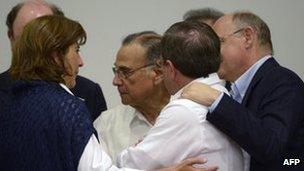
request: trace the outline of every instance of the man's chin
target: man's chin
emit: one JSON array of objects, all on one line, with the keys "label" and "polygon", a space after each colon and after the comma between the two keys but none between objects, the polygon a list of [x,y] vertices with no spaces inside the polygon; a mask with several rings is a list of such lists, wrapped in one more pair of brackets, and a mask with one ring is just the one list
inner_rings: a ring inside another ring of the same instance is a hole
[{"label": "man's chin", "polygon": [[128,100],[121,99],[121,103],[125,105],[129,105],[130,104]]},{"label": "man's chin", "polygon": [[128,105],[130,100],[129,99],[127,96],[126,98],[127,94],[125,94],[121,93],[120,95],[122,104],[127,105]]}]

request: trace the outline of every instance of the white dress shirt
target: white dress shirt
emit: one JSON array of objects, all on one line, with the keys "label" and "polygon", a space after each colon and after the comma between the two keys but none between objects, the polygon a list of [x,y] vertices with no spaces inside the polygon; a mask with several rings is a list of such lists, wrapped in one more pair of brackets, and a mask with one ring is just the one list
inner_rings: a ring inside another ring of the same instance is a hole
[{"label": "white dress shirt", "polygon": [[[123,168],[118,168],[114,165],[113,165],[111,160],[109,156],[105,153],[101,145],[99,144],[97,139],[94,134],[92,134],[80,158],[77,170],[80,171],[116,171],[120,170],[129,171],[135,171],[135,169]],[[60,84],[60,86],[72,95],[74,94],[63,84]]]},{"label": "white dress shirt", "polygon": [[144,135],[149,131],[152,126],[141,113],[131,106],[127,105],[119,105],[111,109],[104,111],[94,122],[94,126],[98,133],[99,139],[105,150],[109,155],[114,163],[116,163],[117,156],[126,148],[135,144],[142,140]]},{"label": "white dress shirt", "polygon": [[[239,147],[225,135],[206,120],[206,115],[208,111],[207,107],[186,99],[179,99],[182,89],[171,97],[170,103],[164,107],[156,121],[155,125],[153,126],[142,141],[134,147],[130,147],[121,153],[118,160],[119,166],[148,170],[162,167],[166,167],[190,157],[197,156],[201,156],[208,159],[207,166],[218,166],[220,171],[243,171],[243,159],[241,151]],[[217,74],[211,74],[206,78],[201,78],[193,81],[202,82],[212,86],[214,88],[226,92],[226,89],[221,85],[222,81],[218,78]]]}]

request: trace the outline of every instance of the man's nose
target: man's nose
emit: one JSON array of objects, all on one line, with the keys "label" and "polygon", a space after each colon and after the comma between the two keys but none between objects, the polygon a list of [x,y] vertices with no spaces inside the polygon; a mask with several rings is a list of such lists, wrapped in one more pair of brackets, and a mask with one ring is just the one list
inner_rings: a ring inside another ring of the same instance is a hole
[{"label": "man's nose", "polygon": [[117,73],[115,73],[114,76],[112,83],[114,86],[118,86],[122,84],[122,82],[121,77],[120,79]]}]

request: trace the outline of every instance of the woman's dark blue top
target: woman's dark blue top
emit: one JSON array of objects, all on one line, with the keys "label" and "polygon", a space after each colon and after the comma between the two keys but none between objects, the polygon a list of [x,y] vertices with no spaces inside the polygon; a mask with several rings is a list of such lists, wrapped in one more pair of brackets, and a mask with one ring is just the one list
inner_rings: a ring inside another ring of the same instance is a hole
[{"label": "woman's dark blue top", "polygon": [[44,81],[17,81],[13,87],[14,101],[5,111],[0,114],[0,138],[1,143],[0,152],[0,170],[41,170],[45,171],[76,170],[81,156],[88,141],[95,131],[91,122],[88,116],[90,116],[84,102],[76,97],[70,94],[58,84]]}]

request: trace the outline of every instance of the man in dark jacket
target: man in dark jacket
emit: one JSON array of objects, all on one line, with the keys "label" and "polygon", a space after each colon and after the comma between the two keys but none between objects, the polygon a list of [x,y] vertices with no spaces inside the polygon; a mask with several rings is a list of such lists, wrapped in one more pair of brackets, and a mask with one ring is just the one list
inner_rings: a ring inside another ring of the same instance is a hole
[{"label": "man in dark jacket", "polygon": [[273,56],[273,50],[269,28],[264,21],[254,14],[249,12],[237,12],[232,14],[227,14],[216,21],[214,28],[221,40],[221,47],[222,61],[218,73],[221,78],[231,82],[231,97],[215,90],[204,84],[194,84],[184,91],[183,96],[210,107],[207,120],[231,138],[243,148],[246,162],[245,163],[246,170],[257,171],[275,170],[276,171],[304,171],[304,98],[304,85],[302,80],[293,72],[279,65]]}]

